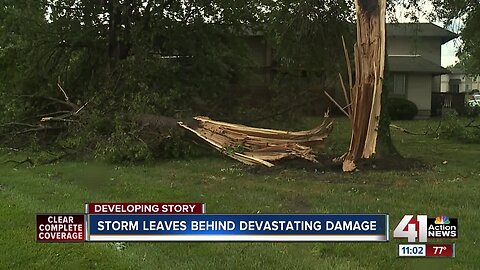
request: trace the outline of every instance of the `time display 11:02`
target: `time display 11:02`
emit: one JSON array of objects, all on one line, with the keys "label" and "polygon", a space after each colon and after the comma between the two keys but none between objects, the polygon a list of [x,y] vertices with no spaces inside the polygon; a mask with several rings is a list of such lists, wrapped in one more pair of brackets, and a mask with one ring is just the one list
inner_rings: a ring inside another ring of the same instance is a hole
[{"label": "time display 11:02", "polygon": [[426,256],[426,248],[424,244],[409,244],[411,245],[405,244],[400,244],[398,248],[399,250],[399,255],[400,257],[407,256]]}]

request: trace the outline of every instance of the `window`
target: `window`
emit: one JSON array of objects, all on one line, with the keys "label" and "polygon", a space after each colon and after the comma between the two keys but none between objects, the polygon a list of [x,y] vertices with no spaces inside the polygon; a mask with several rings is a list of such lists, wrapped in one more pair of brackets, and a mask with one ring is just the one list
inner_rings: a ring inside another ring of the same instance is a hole
[{"label": "window", "polygon": [[406,78],[405,74],[394,74],[394,81],[393,94],[396,95],[406,95]]}]

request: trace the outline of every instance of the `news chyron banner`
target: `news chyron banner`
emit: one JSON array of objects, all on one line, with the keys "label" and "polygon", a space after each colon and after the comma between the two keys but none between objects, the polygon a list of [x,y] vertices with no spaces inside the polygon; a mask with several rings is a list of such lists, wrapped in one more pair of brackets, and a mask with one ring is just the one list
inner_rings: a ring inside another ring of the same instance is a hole
[{"label": "news chyron banner", "polygon": [[387,242],[389,238],[389,216],[385,214],[206,214],[205,204],[201,203],[90,203],[85,205],[85,214],[37,214],[37,242],[81,242],[88,241],[92,242],[107,241],[123,242],[130,241],[148,241],[171,242],[202,241],[210,242],[223,241],[299,241],[338,242]]},{"label": "news chyron banner", "polygon": [[147,214],[133,215],[96,214],[88,216],[88,241],[387,241],[386,226],[386,215],[318,215],[266,214],[213,214],[191,215],[151,215]]}]

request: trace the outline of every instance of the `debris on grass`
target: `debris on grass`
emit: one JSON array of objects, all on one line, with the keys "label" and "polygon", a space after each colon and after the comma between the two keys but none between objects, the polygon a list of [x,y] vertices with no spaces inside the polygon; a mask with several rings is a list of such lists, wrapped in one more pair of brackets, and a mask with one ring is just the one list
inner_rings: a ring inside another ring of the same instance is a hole
[{"label": "debris on grass", "polygon": [[333,120],[326,114],[322,124],[310,130],[300,131],[296,132],[270,129],[258,128],[212,120],[207,117],[193,117],[197,121],[195,126],[186,124],[182,122],[178,122],[179,126],[191,132],[211,145],[217,150],[230,157],[248,165],[262,165],[268,167],[275,166],[272,162],[288,158],[300,158],[314,162],[318,162],[313,148],[322,148],[333,127]]}]

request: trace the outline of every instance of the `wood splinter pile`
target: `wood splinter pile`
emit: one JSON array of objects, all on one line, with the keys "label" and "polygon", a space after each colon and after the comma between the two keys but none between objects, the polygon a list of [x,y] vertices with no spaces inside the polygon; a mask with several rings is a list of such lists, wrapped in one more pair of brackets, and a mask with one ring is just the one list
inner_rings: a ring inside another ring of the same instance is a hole
[{"label": "wood splinter pile", "polygon": [[271,162],[286,158],[302,158],[310,161],[317,162],[313,149],[324,147],[325,141],[332,129],[333,125],[333,120],[326,115],[322,124],[310,130],[300,131],[295,132],[279,130],[249,127],[247,126],[216,121],[212,120],[207,117],[194,117],[198,125],[195,127],[190,127],[182,122],[178,122],[179,126],[193,133],[211,145],[217,150],[230,157],[248,165],[263,165],[271,168],[275,165]]}]

